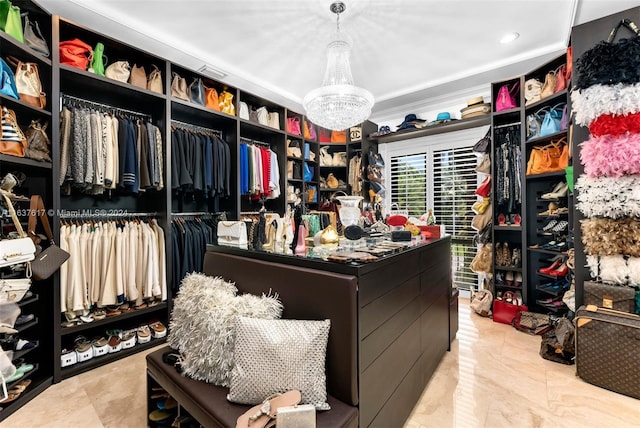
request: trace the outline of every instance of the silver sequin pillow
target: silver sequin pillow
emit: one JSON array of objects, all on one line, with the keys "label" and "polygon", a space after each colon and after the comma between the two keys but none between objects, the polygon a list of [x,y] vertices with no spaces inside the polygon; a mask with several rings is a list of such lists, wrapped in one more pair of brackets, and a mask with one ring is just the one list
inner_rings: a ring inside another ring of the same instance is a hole
[{"label": "silver sequin pillow", "polygon": [[227,399],[232,402],[253,405],[258,404],[275,393],[282,393],[294,389],[300,390],[302,398],[301,404],[312,404],[319,410],[330,410],[327,401],[325,368],[326,350],[331,320],[316,321],[300,320],[272,320],[238,317],[236,321],[236,340],[234,350],[234,368],[232,369],[230,390]]}]

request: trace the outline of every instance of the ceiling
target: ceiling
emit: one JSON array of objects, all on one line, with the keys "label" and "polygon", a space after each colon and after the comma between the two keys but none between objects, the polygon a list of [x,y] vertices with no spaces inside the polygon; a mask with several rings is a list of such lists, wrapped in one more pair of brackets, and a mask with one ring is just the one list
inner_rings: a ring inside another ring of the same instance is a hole
[{"label": "ceiling", "polygon": [[[344,0],[348,8],[340,17],[341,27],[352,39],[351,66],[356,85],[369,89],[375,97],[374,116],[380,116],[407,105],[414,105],[428,99],[524,73],[563,51],[567,45],[571,26],[640,5],[640,1],[614,0]],[[335,27],[335,16],[328,10],[332,0],[138,0],[39,0],[40,4],[51,12],[195,70],[206,64],[224,72],[227,76],[217,79],[299,111],[304,94],[321,84],[326,63],[325,47]],[[521,36],[511,44],[500,44],[499,40],[506,32],[518,32]]]}]

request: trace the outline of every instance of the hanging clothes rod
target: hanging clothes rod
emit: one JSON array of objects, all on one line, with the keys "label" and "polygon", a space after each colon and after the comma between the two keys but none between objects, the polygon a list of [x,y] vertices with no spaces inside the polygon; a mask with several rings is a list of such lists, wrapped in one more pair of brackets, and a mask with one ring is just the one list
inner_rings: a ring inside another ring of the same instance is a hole
[{"label": "hanging clothes rod", "polygon": [[142,117],[152,119],[152,116],[149,114],[126,109],[93,101],[92,101],[62,93],[63,104],[65,100],[78,102],[78,103],[99,108],[110,110]]},{"label": "hanging clothes rod", "polygon": [[265,146],[265,147],[269,148],[272,146],[268,143],[256,140],[250,139],[244,137],[240,137],[240,142],[243,143],[257,145]]},{"label": "hanging clothes rod", "polygon": [[176,120],[171,120],[172,125],[174,125],[177,127],[184,128],[196,131],[205,132],[210,132],[218,134],[221,138],[223,134],[222,131],[204,127]]},{"label": "hanging clothes rod", "polygon": [[117,209],[104,209],[102,210],[98,209],[94,211],[89,210],[75,211],[67,211],[62,213],[59,217],[63,219],[98,218],[152,218],[158,216],[158,212],[129,212],[123,211],[121,212]]},{"label": "hanging clothes rod", "polygon": [[217,216],[225,214],[224,212],[181,212],[177,213],[171,213],[171,216],[176,217],[198,216]]},{"label": "hanging clothes rod", "polygon": [[506,124],[494,126],[494,129],[498,129],[512,126],[517,125],[521,125],[521,122],[514,122],[512,123]]}]

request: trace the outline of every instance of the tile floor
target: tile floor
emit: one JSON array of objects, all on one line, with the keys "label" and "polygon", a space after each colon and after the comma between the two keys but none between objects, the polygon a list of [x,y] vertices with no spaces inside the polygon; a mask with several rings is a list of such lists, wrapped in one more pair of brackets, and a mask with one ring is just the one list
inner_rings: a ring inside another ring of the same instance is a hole
[{"label": "tile floor", "polygon": [[[526,428],[531,427],[588,427],[619,428],[640,426],[640,401],[587,384],[575,376],[575,366],[566,366],[544,360],[538,356],[540,338],[521,333],[510,327],[470,313],[467,300],[460,299],[460,330],[450,352],[446,354],[407,422],[405,428],[485,427],[489,428],[510,427]],[[64,381],[51,387],[0,424],[4,428],[36,428],[40,427],[67,428],[136,428],[146,426],[145,361],[144,352]]]}]

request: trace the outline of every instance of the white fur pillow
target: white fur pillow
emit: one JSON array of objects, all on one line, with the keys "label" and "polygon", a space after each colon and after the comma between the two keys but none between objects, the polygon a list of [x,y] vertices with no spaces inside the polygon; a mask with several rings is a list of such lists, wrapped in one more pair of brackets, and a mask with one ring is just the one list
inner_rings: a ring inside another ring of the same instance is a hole
[{"label": "white fur pillow", "polygon": [[170,323],[169,345],[180,352],[183,358],[181,365],[185,374],[193,378],[222,386],[229,386],[233,364],[233,348],[235,340],[235,317],[240,316],[267,319],[279,319],[282,312],[282,305],[277,296],[236,295],[237,289],[234,284],[219,277],[211,277],[198,273],[193,273],[183,278],[178,296],[174,300]]}]

